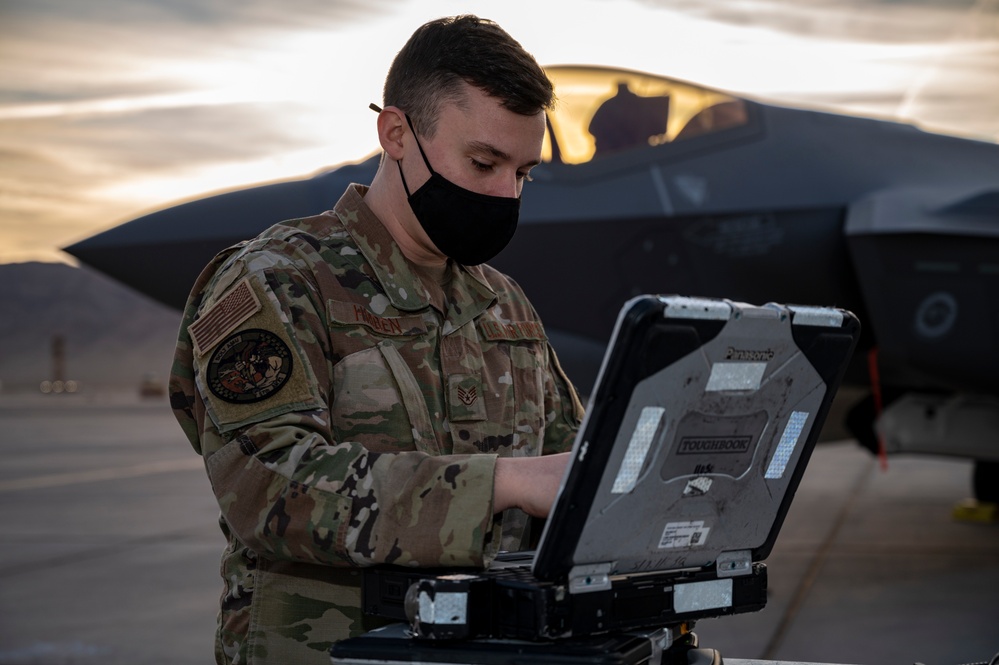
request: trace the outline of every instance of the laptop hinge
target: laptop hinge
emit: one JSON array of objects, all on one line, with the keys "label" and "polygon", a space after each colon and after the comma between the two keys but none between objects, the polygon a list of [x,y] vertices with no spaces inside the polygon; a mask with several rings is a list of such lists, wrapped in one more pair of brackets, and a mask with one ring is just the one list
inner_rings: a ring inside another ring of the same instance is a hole
[{"label": "laptop hinge", "polygon": [[716,572],[719,577],[732,577],[746,575],[752,573],[752,554],[750,550],[740,550],[736,551],[723,552],[717,557],[716,564]]},{"label": "laptop hinge", "polygon": [[610,590],[611,586],[610,575],[611,563],[601,563],[576,566],[572,568],[569,574],[569,594],[576,594]]},{"label": "laptop hinge", "polygon": [[732,306],[723,300],[678,296],[660,297],[660,301],[665,305],[663,314],[665,318],[705,319],[710,320],[728,320],[732,314]]},{"label": "laptop hinge", "polygon": [[841,328],[843,324],[844,318],[842,311],[834,308],[808,306],[788,305],[788,309],[792,310],[792,325],[808,325]]}]

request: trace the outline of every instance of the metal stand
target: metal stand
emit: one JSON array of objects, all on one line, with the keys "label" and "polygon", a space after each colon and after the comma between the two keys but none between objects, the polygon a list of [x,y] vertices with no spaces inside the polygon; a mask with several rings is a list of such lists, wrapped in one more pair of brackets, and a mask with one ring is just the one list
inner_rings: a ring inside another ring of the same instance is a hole
[{"label": "metal stand", "polygon": [[[724,665],[724,661],[721,655],[717,650],[699,647],[697,635],[691,631],[682,635],[661,654],[660,665]],[[651,657],[648,665],[654,665],[655,660]]]}]

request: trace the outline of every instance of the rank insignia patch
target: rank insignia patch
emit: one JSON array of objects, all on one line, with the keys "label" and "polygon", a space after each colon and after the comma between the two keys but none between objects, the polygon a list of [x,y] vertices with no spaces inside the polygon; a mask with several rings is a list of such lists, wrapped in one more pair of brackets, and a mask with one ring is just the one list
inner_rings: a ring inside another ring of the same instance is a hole
[{"label": "rank insignia patch", "polygon": [[485,420],[487,416],[482,381],[481,377],[477,374],[453,374],[448,377],[448,417],[451,422],[464,422]]},{"label": "rank insignia patch", "polygon": [[477,388],[474,386],[466,390],[459,386],[457,389],[457,395],[461,402],[467,406],[470,406],[477,398]]},{"label": "rank insignia patch", "polygon": [[208,387],[214,395],[229,403],[250,403],[262,401],[279,391],[287,382],[291,376],[293,365],[293,357],[286,343],[274,333],[259,329],[250,329],[233,334],[220,344],[213,354],[207,366],[206,374]]}]

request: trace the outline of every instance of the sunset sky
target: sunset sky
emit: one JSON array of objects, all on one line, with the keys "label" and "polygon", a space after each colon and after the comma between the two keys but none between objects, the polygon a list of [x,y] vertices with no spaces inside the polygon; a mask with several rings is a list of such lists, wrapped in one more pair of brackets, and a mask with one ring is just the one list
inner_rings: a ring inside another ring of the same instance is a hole
[{"label": "sunset sky", "polygon": [[70,261],[58,248],[148,211],[209,192],[275,179],[303,176],[337,163],[361,159],[375,149],[374,119],[367,103],[381,100],[381,85],[393,55],[417,26],[433,17],[470,12],[498,21],[544,64],[599,64],[648,71],[783,104],[907,120],[926,129],[999,142],[999,0],[507,0],[503,2],[431,0],[0,0],[0,263],[31,260]]}]

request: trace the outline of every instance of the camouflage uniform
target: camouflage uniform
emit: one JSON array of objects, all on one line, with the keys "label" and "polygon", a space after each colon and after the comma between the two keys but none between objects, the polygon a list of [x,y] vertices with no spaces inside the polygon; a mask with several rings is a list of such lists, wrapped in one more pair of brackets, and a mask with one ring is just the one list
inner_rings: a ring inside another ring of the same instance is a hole
[{"label": "camouflage uniform", "polygon": [[568,450],[581,416],[580,402],[559,366],[535,312],[514,281],[488,267],[449,266],[450,279],[443,287],[415,270],[362,199],[366,188],[353,184],[331,212],[278,224],[254,239],[221,253],[198,279],[185,310],[171,382],[171,402],[181,426],[204,462],[221,510],[220,524],[228,542],[220,567],[225,582],[216,645],[218,663],[327,663],[331,642],[362,631],[358,566],[382,563],[412,566],[483,566],[500,549],[516,549],[524,535],[526,515],[508,510],[499,521],[491,512],[496,456],[530,456]]}]

